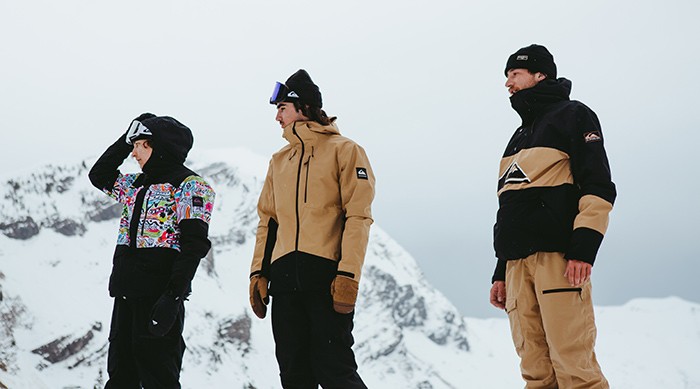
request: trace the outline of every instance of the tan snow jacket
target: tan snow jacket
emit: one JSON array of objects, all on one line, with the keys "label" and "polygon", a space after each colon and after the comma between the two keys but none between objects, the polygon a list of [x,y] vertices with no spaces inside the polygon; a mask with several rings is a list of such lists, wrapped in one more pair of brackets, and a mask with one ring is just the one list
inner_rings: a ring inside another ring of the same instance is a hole
[{"label": "tan snow jacket", "polygon": [[338,273],[359,281],[366,251],[372,219],[371,206],[374,196],[375,178],[364,149],[348,138],[341,136],[335,122],[325,126],[312,121],[292,123],[284,128],[283,136],[290,143],[273,155],[258,204],[259,222],[253,259],[251,266],[251,277],[264,272],[262,268],[290,252],[299,251],[339,262]]}]

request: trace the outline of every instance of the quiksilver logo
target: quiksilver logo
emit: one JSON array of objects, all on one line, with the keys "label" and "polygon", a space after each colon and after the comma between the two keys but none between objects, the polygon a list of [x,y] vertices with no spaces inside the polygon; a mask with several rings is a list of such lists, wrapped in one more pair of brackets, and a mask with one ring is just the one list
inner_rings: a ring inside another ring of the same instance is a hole
[{"label": "quiksilver logo", "polygon": [[359,179],[363,179],[367,180],[368,178],[368,173],[366,168],[361,167],[357,167],[356,170],[358,180]]},{"label": "quiksilver logo", "polygon": [[531,181],[523,169],[519,166],[517,162],[513,162],[506,170],[500,178],[499,176],[499,189],[503,187],[504,185],[509,184],[526,183],[530,183]]},{"label": "quiksilver logo", "polygon": [[516,60],[521,61],[527,61],[528,59],[528,55],[518,55],[516,58]]},{"label": "quiksilver logo", "polygon": [[287,96],[288,97],[299,98],[299,97],[296,93],[295,91],[290,91]]},{"label": "quiksilver logo", "polygon": [[603,140],[599,131],[592,131],[584,134],[584,141],[587,143],[599,141]]}]

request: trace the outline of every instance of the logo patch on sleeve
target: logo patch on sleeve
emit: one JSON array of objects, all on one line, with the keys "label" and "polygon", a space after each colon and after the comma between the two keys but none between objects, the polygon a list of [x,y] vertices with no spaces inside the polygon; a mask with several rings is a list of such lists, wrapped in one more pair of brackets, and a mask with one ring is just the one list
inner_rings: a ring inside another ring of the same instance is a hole
[{"label": "logo patch on sleeve", "polygon": [[356,172],[358,180],[359,179],[363,179],[367,180],[368,178],[368,173],[366,168],[360,167],[356,167]]},{"label": "logo patch on sleeve", "polygon": [[584,141],[587,143],[595,142],[603,140],[602,139],[602,137],[599,131],[592,131],[584,134]]},{"label": "logo patch on sleeve", "polygon": [[193,196],[192,201],[193,208],[194,207],[202,207],[204,206],[204,202],[202,197],[198,196]]}]

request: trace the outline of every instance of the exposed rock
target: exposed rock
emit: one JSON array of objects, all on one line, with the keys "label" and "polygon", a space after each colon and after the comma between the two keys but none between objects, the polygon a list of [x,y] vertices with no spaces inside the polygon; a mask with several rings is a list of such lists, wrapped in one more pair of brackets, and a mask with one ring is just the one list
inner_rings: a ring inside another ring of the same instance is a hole
[{"label": "exposed rock", "polygon": [[223,321],[219,324],[218,337],[216,344],[220,345],[224,343],[229,343],[237,345],[240,351],[247,352],[250,346],[251,336],[251,329],[252,321],[250,317],[246,315],[243,315],[235,319],[228,319]]},{"label": "exposed rock", "polygon": [[209,251],[204,259],[202,260],[201,265],[209,276],[215,277],[217,275],[215,267],[214,248],[212,247]]},{"label": "exposed rock", "polygon": [[109,205],[104,205],[99,207],[95,207],[92,211],[88,212],[87,217],[90,221],[98,222],[115,219],[121,217],[123,206],[122,204],[110,202]]},{"label": "exposed rock", "polygon": [[[27,310],[19,298],[9,296],[0,306],[0,370],[7,372],[12,371],[17,369],[16,363],[17,355],[15,332],[18,328],[23,327],[27,328],[26,319]],[[1,278],[5,276],[0,273]]]},{"label": "exposed rock", "polygon": [[86,227],[82,223],[69,219],[64,219],[62,220],[57,220],[50,225],[50,228],[59,233],[66,236],[73,236],[78,235],[82,236],[86,231]]},{"label": "exposed rock", "polygon": [[27,217],[20,220],[14,221],[7,223],[0,223],[0,229],[4,235],[14,239],[26,240],[38,234],[40,230],[39,226],[31,217]]},{"label": "exposed rock", "polygon": [[85,334],[77,338],[74,338],[69,335],[62,337],[40,347],[31,351],[34,353],[40,355],[46,360],[51,363],[56,363],[64,360],[76,354],[86,347],[91,340],[93,339],[94,335],[93,331],[101,331],[102,327],[101,323],[97,322]]}]

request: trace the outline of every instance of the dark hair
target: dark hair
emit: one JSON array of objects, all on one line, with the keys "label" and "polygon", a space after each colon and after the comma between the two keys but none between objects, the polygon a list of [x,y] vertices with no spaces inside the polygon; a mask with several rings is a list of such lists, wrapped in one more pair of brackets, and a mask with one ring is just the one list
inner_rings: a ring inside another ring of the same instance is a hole
[{"label": "dark hair", "polygon": [[140,139],[136,139],[132,142],[134,143],[140,140],[144,140],[144,145],[145,145],[150,148],[154,148],[153,147],[152,139],[148,138],[142,138]]},{"label": "dark hair", "polygon": [[294,106],[297,111],[301,111],[301,113],[312,121],[314,121],[322,125],[331,125],[331,119],[327,115],[324,110],[319,107],[314,107],[304,104],[299,101],[292,101]]}]

